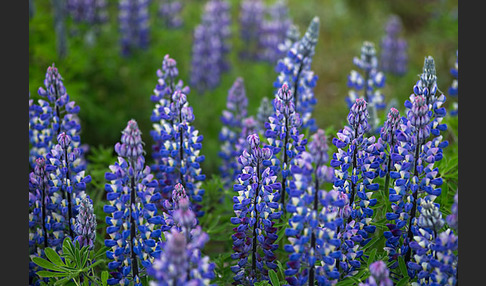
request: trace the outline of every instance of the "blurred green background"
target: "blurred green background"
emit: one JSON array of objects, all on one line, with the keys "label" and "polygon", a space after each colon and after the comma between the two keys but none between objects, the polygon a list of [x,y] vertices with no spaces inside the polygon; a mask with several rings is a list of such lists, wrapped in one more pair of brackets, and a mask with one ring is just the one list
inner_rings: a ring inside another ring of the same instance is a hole
[{"label": "blurred green background", "polygon": [[[168,54],[177,61],[181,78],[187,86],[189,80],[193,29],[200,21],[205,1],[189,0],[183,1],[183,26],[178,29],[170,29],[165,27],[162,19],[157,15],[158,1],[152,0],[150,4],[150,48],[135,52],[129,57],[121,57],[119,42],[117,1],[108,1],[108,22],[103,26],[94,45],[87,45],[81,35],[90,27],[76,24],[67,16],[67,55],[63,58],[57,57],[52,7],[51,2],[34,0],[34,15],[29,21],[29,91],[32,98],[38,98],[37,89],[42,86],[47,67],[55,63],[64,79],[64,84],[70,97],[81,107],[80,116],[82,123],[82,142],[94,147],[111,148],[120,138],[120,133],[130,118],[137,120],[142,131],[147,153],[151,153],[152,140],[149,134],[151,127],[150,116],[154,106],[149,98],[157,82],[156,70],[160,68],[164,55]],[[321,24],[319,38],[311,69],[319,76],[315,92],[318,102],[314,113],[318,126],[327,130],[338,130],[345,124],[348,110],[344,99],[348,92],[346,84],[348,72],[356,67],[352,63],[353,56],[358,56],[363,41],[374,41],[378,55],[380,51],[379,43],[384,34],[384,27],[389,15],[395,14],[401,17],[405,28],[402,35],[408,41],[409,71],[403,76],[388,75],[383,91],[387,102],[392,98],[397,98],[400,112],[404,114],[403,102],[412,92],[412,88],[422,70],[424,58],[429,55],[435,58],[439,89],[446,93],[453,79],[449,72],[455,61],[458,47],[458,2],[450,0],[365,1],[357,0],[287,0],[291,20],[299,27],[302,35],[313,17],[318,15]],[[222,126],[219,118],[225,106],[227,93],[236,77],[243,76],[249,102],[249,114],[255,114],[261,98],[265,96],[273,99],[274,93],[273,83],[278,75],[271,64],[239,60],[238,53],[246,46],[239,38],[238,18],[240,1],[230,1],[232,19],[230,44],[232,48],[230,55],[231,70],[222,76],[220,86],[199,96],[194,88],[187,97],[196,117],[194,124],[204,136],[202,153],[207,157],[202,166],[207,175],[217,174],[217,167],[220,161],[217,155],[219,149],[218,134]]]}]

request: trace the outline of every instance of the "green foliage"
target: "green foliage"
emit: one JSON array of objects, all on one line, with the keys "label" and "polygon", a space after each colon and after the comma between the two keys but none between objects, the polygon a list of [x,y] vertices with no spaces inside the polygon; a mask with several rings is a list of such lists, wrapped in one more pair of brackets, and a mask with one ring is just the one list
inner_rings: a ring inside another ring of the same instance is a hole
[{"label": "green foliage", "polygon": [[49,285],[64,285],[71,281],[72,281],[77,285],[88,285],[89,281],[99,283],[102,285],[106,285],[107,275],[106,271],[103,272],[100,279],[94,272],[96,266],[105,262],[102,258],[108,248],[105,247],[100,249],[95,253],[86,246],[80,247],[78,240],[74,242],[68,237],[64,239],[62,246],[62,254],[60,255],[54,250],[51,248],[45,248],[46,259],[39,257],[33,257],[32,261],[45,270],[41,270],[37,272],[38,277],[49,278]]}]

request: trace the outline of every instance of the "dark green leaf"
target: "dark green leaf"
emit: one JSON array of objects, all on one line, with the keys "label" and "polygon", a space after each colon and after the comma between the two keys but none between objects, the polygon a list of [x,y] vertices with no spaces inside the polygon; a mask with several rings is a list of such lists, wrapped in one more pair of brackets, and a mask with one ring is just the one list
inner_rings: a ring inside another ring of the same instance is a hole
[{"label": "dark green leaf", "polygon": [[67,273],[65,272],[60,272],[42,271],[37,271],[36,274],[41,277],[66,277],[67,275]]},{"label": "dark green leaf", "polygon": [[371,252],[367,261],[367,265],[369,266],[372,262],[374,262],[375,257],[376,255],[377,249],[375,248],[373,248]]},{"label": "dark green leaf", "polygon": [[280,283],[276,272],[272,269],[270,270],[268,271],[270,272],[268,272],[271,283],[274,286],[280,286]]},{"label": "dark green leaf", "polygon": [[409,277],[408,276],[403,278],[395,285],[397,286],[401,286],[408,285],[409,281]]},{"label": "dark green leaf", "polygon": [[65,264],[56,251],[49,247],[46,247],[44,251],[47,258],[53,263],[60,266],[65,266]]},{"label": "dark green leaf", "polygon": [[56,265],[40,257],[33,257],[32,260],[35,263],[39,266],[45,269],[57,271],[63,271],[63,269],[59,266]]},{"label": "dark green leaf", "polygon": [[408,277],[408,274],[407,267],[404,260],[402,256],[400,256],[398,257],[399,267],[401,272],[404,277]]}]

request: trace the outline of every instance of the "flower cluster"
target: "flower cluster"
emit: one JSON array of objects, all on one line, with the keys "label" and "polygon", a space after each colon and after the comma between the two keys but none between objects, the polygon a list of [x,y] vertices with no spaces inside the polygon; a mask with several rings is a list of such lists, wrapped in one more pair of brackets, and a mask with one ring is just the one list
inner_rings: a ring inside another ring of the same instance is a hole
[{"label": "flower cluster", "polygon": [[66,7],[68,12],[76,23],[86,23],[91,25],[104,23],[108,20],[107,5],[106,0],[67,0]]},{"label": "flower cluster", "polygon": [[154,142],[152,155],[155,161],[152,169],[158,181],[161,194],[165,199],[170,199],[174,187],[177,183],[181,183],[187,191],[195,213],[199,217],[203,214],[200,203],[205,192],[201,185],[205,178],[200,165],[206,158],[200,154],[203,137],[191,124],[196,119],[187,100],[187,95],[190,90],[181,80],[176,82],[178,72],[175,61],[166,55],[162,64],[162,68],[157,72],[159,79],[151,99],[156,104],[151,117],[154,129],[150,131]]},{"label": "flower cluster", "polygon": [[264,18],[265,6],[262,0],[243,0],[240,5],[239,23],[240,37],[245,44],[245,48],[240,52],[239,56],[243,59],[259,60],[262,48],[260,39],[262,35],[262,29]]},{"label": "flower cluster", "polygon": [[121,50],[122,55],[129,56],[136,48],[144,49],[148,48],[150,31],[149,26],[149,9],[150,0],[120,0],[118,6],[118,14],[120,38]]},{"label": "flower cluster", "polygon": [[370,116],[369,125],[370,123],[370,128],[369,132],[374,133],[379,130],[378,128],[379,120],[377,112],[386,107],[383,94],[381,93],[380,88],[383,88],[385,83],[385,77],[383,73],[378,70],[378,62],[374,45],[372,42],[365,41],[362,46],[360,57],[354,57],[353,64],[363,72],[361,73],[353,69],[348,76],[347,84],[350,90],[346,99],[348,106],[352,106],[357,98],[363,98],[368,104],[368,112]]},{"label": "flower cluster", "polygon": [[285,232],[290,244],[284,245],[284,250],[290,253],[285,272],[287,282],[291,285],[306,285],[308,280],[309,285],[314,285],[315,280],[320,285],[329,285],[333,282],[337,282],[339,275],[335,268],[335,260],[340,257],[340,252],[333,251],[339,241],[336,235],[338,227],[342,224],[342,220],[339,216],[339,209],[343,207],[346,200],[336,191],[327,192],[319,188],[318,161],[323,158],[316,158],[310,153],[304,151],[293,160],[290,168],[289,185],[289,200],[286,206],[288,213],[292,214]]},{"label": "flower cluster", "polygon": [[[448,95],[454,97],[458,98],[458,49],[456,52],[456,60],[453,68],[450,69],[450,74],[452,75],[453,79],[451,85],[448,90]],[[452,107],[449,114],[454,116],[458,114],[458,103],[453,101],[452,106]]]},{"label": "flower cluster", "polygon": [[372,225],[373,207],[377,202],[377,198],[372,198],[373,192],[379,189],[379,183],[373,183],[373,179],[379,175],[380,158],[372,153],[372,148],[376,138],[364,136],[368,129],[367,119],[368,115],[367,103],[363,98],[358,98],[350,110],[348,117],[348,125],[337,133],[337,137],[331,141],[338,149],[333,155],[330,165],[334,168],[334,189],[349,198],[339,215],[343,218],[343,223],[339,227],[338,236],[341,241],[340,249],[342,255],[338,258],[340,271],[344,275],[351,274],[361,265],[360,260],[364,251],[359,249],[371,240],[370,234],[374,233],[376,226]]},{"label": "flower cluster", "polygon": [[[226,107],[222,114],[221,119],[223,125],[219,135],[219,139],[222,143],[220,152],[218,154],[222,161],[219,169],[221,173],[221,178],[225,181],[225,186],[229,187],[236,177],[236,174],[242,169],[237,165],[237,160],[243,150],[236,147],[236,145],[241,137],[241,133],[244,126],[243,121],[247,114],[248,99],[247,98],[243,78],[237,78],[228,92]],[[242,138],[246,138],[248,135]]]},{"label": "flower cluster", "polygon": [[252,285],[257,281],[268,280],[268,269],[277,269],[275,250],[279,247],[275,242],[278,237],[276,233],[277,229],[274,225],[275,221],[279,219],[281,215],[280,207],[278,202],[280,198],[280,184],[275,173],[269,167],[272,156],[271,148],[260,148],[260,140],[258,134],[253,134],[247,137],[247,147],[239,158],[239,162],[243,166],[241,174],[238,175],[234,189],[237,194],[233,198],[233,207],[236,216],[231,218],[231,223],[238,225],[233,229],[235,233],[232,235],[234,252],[230,258],[238,261],[236,265],[230,267],[234,274],[235,285]]},{"label": "flower cluster", "polygon": [[274,85],[277,89],[281,88],[285,83],[289,88],[293,96],[293,102],[296,112],[301,115],[302,123],[302,128],[309,128],[311,132],[315,132],[317,128],[315,121],[312,117],[313,108],[317,101],[314,95],[313,89],[316,85],[317,77],[311,69],[312,58],[313,58],[319,34],[319,18],[314,17],[309,26],[304,36],[299,41],[295,42],[289,50],[285,58],[279,60],[276,69],[279,74]]},{"label": "flower cluster", "polygon": [[298,41],[301,37],[300,32],[297,26],[293,24],[291,24],[287,29],[283,42],[279,43],[278,48],[281,54],[286,55],[294,43]]},{"label": "flower cluster", "polygon": [[388,72],[395,75],[402,75],[406,73],[408,61],[407,48],[407,43],[405,39],[399,36],[403,29],[403,25],[399,16],[395,15],[390,15],[386,23],[385,34],[381,40],[381,49],[382,49],[380,57],[380,69],[384,72]]},{"label": "flower cluster", "polygon": [[[201,251],[205,243],[210,239],[197,223],[194,212],[191,210],[189,201],[182,184],[177,184],[174,188],[174,193],[171,200],[172,203],[170,208],[170,218],[173,223],[169,231],[165,232],[166,242],[158,241],[159,247],[163,250],[159,258],[155,259],[152,264],[147,270],[148,274],[155,278],[155,281],[151,281],[150,285],[154,286],[189,285],[209,285],[210,281],[214,278],[214,269],[215,265],[209,261],[209,256],[202,257]],[[164,214],[166,221],[169,221],[169,217]],[[163,202],[169,205],[169,199]]]},{"label": "flower cluster", "polygon": [[166,26],[170,28],[177,28],[182,26],[183,21],[181,17],[181,13],[183,6],[181,1],[175,0],[159,0],[159,16],[163,19]]},{"label": "flower cluster", "polygon": [[109,285],[119,284],[126,285],[131,281],[136,285],[141,285],[141,273],[143,269],[148,267],[160,253],[160,248],[156,243],[161,234],[161,226],[165,224],[161,216],[157,214],[156,204],[162,199],[160,193],[156,191],[157,187],[157,181],[151,173],[150,167],[145,165],[143,145],[141,134],[136,121],[132,119],[128,122],[126,128],[122,131],[121,141],[115,145],[115,150],[118,155],[118,161],[109,166],[110,171],[104,175],[107,181],[105,188],[108,203],[103,207],[103,211],[107,214],[106,221],[107,226],[106,231],[108,237],[105,241],[105,246],[110,248],[106,253],[107,258],[111,260],[108,264],[112,277],[108,281]]},{"label": "flower cluster", "polygon": [[81,127],[78,115],[80,108],[74,101],[70,101],[70,98],[63,83],[62,77],[58,70],[54,65],[47,67],[44,86],[38,89],[38,95],[48,100],[39,99],[36,105],[33,99],[29,99],[29,130],[30,154],[29,161],[32,168],[34,167],[36,158],[41,157],[45,157],[55,145],[59,134],[63,132],[70,136],[71,142],[68,151],[72,152],[74,148],[79,148],[79,158],[76,168],[79,170],[86,168],[86,162],[83,155],[87,150],[86,146],[81,146]]},{"label": "flower cluster", "polygon": [[88,195],[80,203],[78,213],[76,217],[76,222],[74,226],[74,231],[76,234],[75,240],[79,241],[80,247],[88,246],[90,250],[94,248],[94,243],[96,235],[96,225],[97,227],[96,217],[94,213],[93,204]]},{"label": "flower cluster", "polygon": [[296,112],[294,102],[293,95],[287,84],[288,83],[284,83],[277,93],[273,102],[274,110],[274,114],[269,117],[265,123],[266,130],[265,134],[268,143],[267,147],[272,151],[271,166],[272,171],[281,176],[281,182],[282,188],[281,192],[282,208],[285,208],[285,200],[287,184],[286,181],[290,171],[289,169],[291,161],[296,155],[304,151],[307,140],[300,132],[302,122],[299,113]]},{"label": "flower cluster", "polygon": [[261,34],[259,43],[261,48],[261,51],[259,56],[261,60],[265,61],[271,64],[275,64],[280,58],[284,57],[286,53],[278,48],[279,46],[285,39],[287,31],[292,22],[289,16],[288,8],[285,0],[278,0],[265,9],[265,17],[261,27]]},{"label": "flower cluster", "polygon": [[394,284],[391,278],[390,277],[390,272],[388,268],[387,267],[385,262],[381,260],[379,260],[370,264],[369,267],[370,275],[364,283],[360,283],[359,286],[393,286]]},{"label": "flower cluster", "polygon": [[263,135],[265,132],[265,124],[268,120],[270,116],[274,115],[274,109],[273,102],[269,100],[269,98],[265,96],[261,99],[257,112],[256,116],[258,133]]},{"label": "flower cluster", "polygon": [[229,3],[225,0],[210,0],[205,4],[201,22],[194,30],[192,52],[190,80],[191,86],[195,87],[197,91],[201,94],[216,87],[219,84],[222,73],[228,70],[230,67],[227,57],[229,49],[228,39],[230,35],[230,18]]}]

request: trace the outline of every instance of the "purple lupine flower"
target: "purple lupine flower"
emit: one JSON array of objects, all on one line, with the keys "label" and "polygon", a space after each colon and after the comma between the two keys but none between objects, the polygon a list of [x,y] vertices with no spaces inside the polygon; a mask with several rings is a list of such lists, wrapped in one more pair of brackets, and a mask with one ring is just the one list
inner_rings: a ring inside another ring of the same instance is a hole
[{"label": "purple lupine flower", "polygon": [[[450,74],[452,75],[453,79],[451,85],[448,89],[448,95],[453,97],[456,98],[458,97],[458,50],[456,50],[456,60],[453,68],[450,69]],[[450,111],[450,115],[455,116],[458,114],[458,103],[453,101],[452,106],[452,107]]]},{"label": "purple lupine flower", "polygon": [[313,90],[316,84],[317,77],[311,69],[312,58],[313,58],[319,34],[319,18],[314,17],[311,22],[304,36],[299,41],[295,42],[289,50],[285,58],[279,60],[276,69],[279,74],[274,85],[279,90],[284,84],[287,84],[293,96],[293,100],[297,114],[299,112],[302,122],[302,128],[309,128],[311,132],[315,132],[317,128],[315,121],[312,117],[312,112],[317,101],[314,95]]},{"label": "purple lupine flower", "polygon": [[268,269],[277,269],[275,250],[279,247],[275,242],[278,237],[277,229],[274,225],[276,220],[280,219],[281,213],[279,204],[280,194],[277,189],[281,188],[276,176],[269,166],[272,153],[270,148],[261,148],[258,134],[253,134],[247,137],[247,147],[239,158],[240,164],[244,166],[234,185],[234,191],[238,193],[233,198],[233,207],[236,217],[231,217],[231,223],[237,225],[232,236],[234,253],[230,257],[237,260],[237,264],[230,267],[234,274],[235,283],[252,284],[258,281],[268,280]]},{"label": "purple lupine flower", "polygon": [[282,208],[286,205],[285,199],[287,186],[287,177],[290,171],[289,169],[291,161],[296,155],[304,151],[308,140],[304,138],[304,134],[300,134],[301,122],[300,114],[295,111],[294,99],[291,91],[285,82],[277,93],[273,101],[274,113],[265,123],[266,130],[265,135],[267,139],[268,146],[272,151],[271,167],[273,172],[281,176],[281,183],[282,189],[280,193]]},{"label": "purple lupine flower", "polygon": [[166,27],[171,28],[178,28],[182,26],[183,20],[181,16],[181,12],[183,7],[181,1],[175,0],[159,0],[159,15],[164,21]]},{"label": "purple lupine flower", "polygon": [[[433,165],[443,157],[442,150],[448,145],[448,141],[443,141],[440,132],[447,129],[446,125],[441,122],[446,113],[445,109],[441,106],[445,100],[445,95],[436,96],[437,86],[437,78],[435,74],[435,65],[432,57],[426,57],[423,72],[414,88],[414,92],[405,103],[408,110],[407,117],[403,117],[396,136],[398,143],[394,155],[394,165],[395,171],[390,171],[390,177],[395,185],[390,190],[389,198],[392,211],[386,214],[389,231],[383,232],[387,240],[385,249],[388,253],[389,259],[395,262],[390,268],[396,268],[398,264],[398,256],[403,256],[406,263],[411,262],[414,258],[411,253],[411,243],[417,234],[418,226],[417,210],[423,200],[434,201],[441,193],[441,186],[443,182],[438,168]],[[415,277],[417,270],[409,267],[409,276]]]},{"label": "purple lupine flower", "polygon": [[457,281],[457,263],[458,257],[455,253],[458,245],[458,237],[449,229],[439,233],[439,231],[445,223],[441,215],[438,204],[427,200],[422,200],[419,210],[420,214],[418,221],[417,230],[414,236],[414,240],[410,242],[410,247],[413,253],[413,260],[407,263],[410,277],[417,276],[417,282],[423,285],[456,285]]},{"label": "purple lupine flower", "polygon": [[86,23],[91,25],[103,23],[107,21],[107,16],[106,7],[107,5],[106,0],[68,0],[66,6],[68,12],[76,23]]},{"label": "purple lupine flower", "polygon": [[260,39],[262,36],[262,32],[264,17],[265,6],[262,0],[243,0],[240,5],[239,20],[240,39],[245,43],[244,48],[239,54],[242,59],[259,60],[262,52],[262,48]]},{"label": "purple lupine flower", "polygon": [[381,40],[381,49],[382,49],[380,57],[380,69],[384,72],[388,72],[392,74],[400,76],[405,74],[407,71],[408,58],[407,51],[407,41],[399,35],[403,29],[403,24],[399,16],[395,15],[392,15],[388,17],[385,28],[385,34]]},{"label": "purple lupine flower", "polygon": [[317,171],[319,160],[310,153],[304,151],[296,156],[291,165],[289,179],[289,199],[286,207],[288,212],[292,214],[285,232],[290,244],[286,244],[283,249],[290,253],[285,272],[287,282],[291,285],[303,285],[308,283],[312,286],[317,279],[319,285],[328,285],[337,282],[333,267],[329,267],[339,253],[334,253],[328,246],[332,240],[338,238],[332,233],[336,233],[338,227],[343,221],[338,215],[339,208],[344,206],[345,201],[339,197],[339,192],[335,191],[327,192],[320,189]]},{"label": "purple lupine flower", "polygon": [[186,189],[191,202],[198,217],[203,215],[200,203],[205,192],[200,185],[205,178],[200,165],[206,158],[200,154],[203,137],[191,124],[195,118],[186,96],[190,91],[189,87],[185,86],[182,80],[177,80],[178,72],[175,60],[166,55],[162,63],[162,68],[157,71],[159,79],[151,99],[156,104],[151,117],[154,129],[150,131],[154,142],[152,155],[155,162],[151,167],[158,181],[161,195],[166,199],[170,199],[174,186],[180,182]]},{"label": "purple lupine flower", "polygon": [[102,209],[107,214],[106,221],[107,227],[106,232],[108,237],[105,241],[105,246],[110,248],[106,253],[107,258],[111,260],[108,264],[112,276],[107,283],[111,285],[116,284],[127,285],[131,281],[136,285],[141,285],[141,274],[143,270],[150,266],[154,258],[160,256],[160,248],[156,243],[161,234],[161,229],[166,223],[158,213],[156,205],[161,199],[160,193],[156,192],[157,186],[157,181],[151,173],[150,167],[145,165],[145,161],[141,133],[135,120],[131,119],[127,124],[126,128],[122,131],[121,142],[116,143],[115,150],[118,155],[118,161],[109,166],[110,172],[105,173],[105,178],[108,182],[104,185],[108,202]]},{"label": "purple lupine flower", "polygon": [[87,147],[81,145],[81,128],[79,116],[80,107],[76,105],[74,101],[70,101],[70,98],[63,83],[63,79],[57,68],[53,65],[47,68],[44,85],[38,89],[38,95],[48,100],[39,99],[37,104],[32,100],[29,101],[29,140],[32,145],[30,152],[30,159],[31,167],[34,167],[35,159],[41,156],[44,156],[55,146],[57,137],[63,132],[70,136],[72,143],[67,151],[72,153],[74,148],[82,149],[79,159],[76,163],[76,172],[82,170],[86,169],[86,161],[83,154],[87,151]]},{"label": "purple lupine flower", "polygon": [[357,98],[363,98],[368,104],[368,112],[370,116],[369,125],[370,123],[370,128],[369,132],[374,133],[379,131],[379,125],[378,110],[384,109],[386,105],[384,101],[384,97],[379,88],[383,88],[385,83],[385,77],[383,73],[378,70],[378,61],[376,56],[376,52],[373,42],[366,41],[362,44],[360,57],[353,57],[353,63],[363,72],[361,73],[353,69],[348,76],[347,84],[350,89],[346,101],[349,107],[352,106]]},{"label": "purple lupine flower", "polygon": [[219,135],[219,140],[222,141],[220,153],[219,151],[218,155],[223,160],[219,168],[225,186],[229,187],[236,177],[239,168],[237,160],[243,150],[237,150],[237,143],[243,128],[243,120],[247,114],[248,99],[247,98],[243,78],[237,78],[228,92],[226,107],[221,117],[221,121],[223,125]]},{"label": "purple lupine flower", "polygon": [[155,286],[190,285],[209,285],[210,281],[214,278],[214,269],[215,265],[209,261],[209,256],[202,257],[201,251],[205,244],[209,239],[207,233],[203,232],[201,228],[197,223],[194,212],[191,210],[188,198],[185,194],[184,188],[181,184],[177,184],[174,189],[172,210],[171,214],[175,224],[170,230],[170,232],[165,232],[166,242],[159,242],[159,247],[163,250],[159,258],[155,259],[152,264],[147,270],[148,274],[156,279],[149,284]]},{"label": "purple lupine flower", "polygon": [[210,0],[205,4],[201,22],[194,30],[193,41],[191,65],[190,84],[195,87],[201,95],[207,90],[213,89],[219,84],[222,73],[229,70],[230,66],[227,57],[229,50],[229,46],[228,39],[230,35],[230,25],[231,21],[230,17],[229,4],[226,0]]},{"label": "purple lupine flower", "polygon": [[285,1],[277,0],[271,6],[266,7],[264,20],[261,27],[260,45],[261,51],[260,59],[268,62],[271,64],[276,64],[278,60],[286,55],[286,52],[279,49],[279,45],[284,42],[287,31],[291,24],[291,20],[289,16],[289,10]]},{"label": "purple lupine flower", "polygon": [[329,156],[328,152],[329,148],[327,141],[327,137],[323,129],[318,129],[316,133],[311,136],[311,140],[308,145],[308,151],[311,155],[315,164],[315,170],[316,174],[317,186],[324,182],[333,182],[333,177],[334,171],[332,167],[326,165],[329,161]]},{"label": "purple lupine flower", "polygon": [[371,263],[369,267],[370,275],[366,280],[364,283],[360,283],[359,286],[393,286],[394,284],[391,278],[390,277],[390,272],[387,267],[386,263],[380,260],[377,261],[372,263]]},{"label": "purple lupine flower", "polygon": [[[370,234],[374,234],[376,227],[370,223],[373,215],[372,206],[376,205],[378,199],[372,199],[373,192],[378,190],[379,184],[372,181],[377,177],[380,164],[379,157],[369,152],[368,148],[375,142],[375,137],[365,137],[368,126],[367,120],[368,116],[367,102],[363,98],[358,98],[350,110],[348,117],[348,125],[337,133],[337,137],[331,141],[338,149],[333,155],[330,166],[334,168],[335,178],[333,184],[335,189],[349,198],[340,215],[344,222],[338,227],[338,236],[342,241],[340,249],[342,256],[337,258],[339,272],[345,275],[353,272],[361,265],[360,261],[363,251],[359,249],[371,240]],[[345,258],[353,256],[352,260]]]},{"label": "purple lupine flower", "polygon": [[149,27],[149,9],[150,0],[119,0],[118,7],[119,5],[119,12],[118,17],[120,37],[121,52],[123,56],[128,56],[136,49],[146,49],[149,44],[149,36],[150,32]]},{"label": "purple lupine flower", "polygon": [[90,250],[94,248],[94,243],[96,235],[96,228],[97,224],[92,202],[90,198],[87,195],[81,202],[79,206],[79,210],[76,218],[76,222],[74,227],[74,231],[76,234],[75,240],[79,241],[81,247],[88,246]]}]

